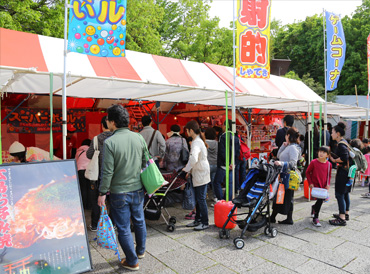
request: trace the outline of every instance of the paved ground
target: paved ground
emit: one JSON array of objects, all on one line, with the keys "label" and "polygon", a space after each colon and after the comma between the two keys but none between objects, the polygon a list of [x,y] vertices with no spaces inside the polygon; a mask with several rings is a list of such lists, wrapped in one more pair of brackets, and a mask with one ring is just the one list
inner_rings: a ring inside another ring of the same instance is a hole
[{"label": "paved ground", "polygon": [[[320,219],[322,224],[322,228],[316,228],[311,224],[310,207],[313,203],[303,197],[303,190],[295,193],[294,225],[273,225],[279,230],[276,239],[265,236],[262,228],[253,233],[247,232],[245,239],[245,247],[240,250],[236,249],[232,240],[239,235],[241,231],[238,227],[232,230],[230,239],[219,239],[218,233],[219,229],[214,225],[213,216],[213,208],[209,207],[210,229],[200,232],[196,232],[184,226],[190,221],[183,219],[186,212],[179,205],[168,208],[169,212],[177,218],[176,230],[172,233],[166,231],[165,223],[161,220],[157,221],[147,221],[148,236],[146,257],[139,261],[140,270],[135,273],[203,273],[221,274],[239,273],[370,273],[370,199],[359,197],[369,188],[356,185],[355,190],[351,194],[351,203],[350,220],[345,227],[336,227],[329,225],[328,221],[333,213],[337,213],[337,205],[332,188],[330,192],[330,201],[323,204]],[[95,234],[89,231],[90,248],[94,269],[92,273],[120,273],[131,272],[120,267],[117,258],[113,251],[100,248],[93,240]],[[87,224],[89,224],[89,212],[86,212]],[[277,219],[282,220],[285,216],[278,215]],[[121,249],[121,256],[125,257]]]}]

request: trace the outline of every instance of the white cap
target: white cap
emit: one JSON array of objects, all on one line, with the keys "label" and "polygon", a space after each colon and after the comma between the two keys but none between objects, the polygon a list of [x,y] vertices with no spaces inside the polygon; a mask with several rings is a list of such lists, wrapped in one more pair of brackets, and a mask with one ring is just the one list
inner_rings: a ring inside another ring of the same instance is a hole
[{"label": "white cap", "polygon": [[26,151],[25,147],[24,146],[24,145],[17,141],[15,141],[9,148],[9,152],[10,154],[22,152]]}]

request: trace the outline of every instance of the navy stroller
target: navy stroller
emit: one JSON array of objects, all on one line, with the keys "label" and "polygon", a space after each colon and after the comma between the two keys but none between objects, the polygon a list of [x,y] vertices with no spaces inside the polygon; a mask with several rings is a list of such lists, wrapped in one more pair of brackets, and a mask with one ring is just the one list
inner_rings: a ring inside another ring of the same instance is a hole
[{"label": "navy stroller", "polygon": [[[239,195],[234,199],[232,201],[234,205],[230,211],[228,217],[219,233],[220,238],[230,238],[230,230],[225,229],[229,222],[236,223],[242,231],[240,237],[236,237],[234,240],[234,244],[236,248],[241,249],[244,247],[245,243],[243,239],[247,230],[251,232],[256,231],[262,227],[265,226],[264,234],[272,237],[276,237],[278,232],[276,228],[271,227],[270,216],[270,200],[269,198],[270,186],[276,179],[280,172],[281,167],[260,163],[257,168],[250,169],[245,180],[242,185]],[[234,213],[237,208],[241,208],[243,207],[248,208],[247,212],[239,213]],[[245,219],[240,219],[240,217],[246,215]]]}]

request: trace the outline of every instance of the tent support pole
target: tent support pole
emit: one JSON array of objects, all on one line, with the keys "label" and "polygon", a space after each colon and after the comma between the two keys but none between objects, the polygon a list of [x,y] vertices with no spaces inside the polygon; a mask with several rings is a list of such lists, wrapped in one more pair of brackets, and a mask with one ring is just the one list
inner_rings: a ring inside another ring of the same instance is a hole
[{"label": "tent support pole", "polygon": [[238,183],[240,182],[236,182],[235,169],[236,169],[235,162],[235,141],[234,134],[236,134],[236,108],[235,110],[236,102],[236,98],[235,100],[236,92],[236,83],[235,85],[236,79],[236,56],[235,52],[236,48],[236,36],[235,31],[236,33],[235,24],[235,0],[233,0],[233,75],[234,73],[233,82],[232,104],[232,155],[231,159],[232,169],[232,199],[233,199],[236,192],[235,186],[240,184]]},{"label": "tent support pole", "polygon": [[67,71],[67,34],[68,14],[68,0],[65,0],[65,5],[64,32],[64,60],[63,79],[62,100],[62,130],[63,134],[62,138],[63,142],[63,159],[66,159],[66,154],[67,150],[66,146],[67,128],[67,112],[66,87],[66,83],[67,79],[66,75]]},{"label": "tent support pole", "polygon": [[225,122],[225,145],[226,169],[226,189],[225,200],[228,201],[229,201],[229,179],[230,181],[229,174],[229,152],[230,154],[229,147],[229,130],[228,111],[228,93],[229,92],[225,91],[225,102],[226,100],[225,109],[226,113]]},{"label": "tent support pole", "polygon": [[308,106],[307,117],[308,121],[307,125],[307,129],[308,135],[307,133],[308,139],[308,143],[307,160],[309,165],[311,158],[311,123],[310,106],[310,102],[308,102]]},{"label": "tent support pole", "polygon": [[53,160],[53,124],[53,74],[51,71],[50,76],[50,146],[49,150],[50,156],[50,160]]}]

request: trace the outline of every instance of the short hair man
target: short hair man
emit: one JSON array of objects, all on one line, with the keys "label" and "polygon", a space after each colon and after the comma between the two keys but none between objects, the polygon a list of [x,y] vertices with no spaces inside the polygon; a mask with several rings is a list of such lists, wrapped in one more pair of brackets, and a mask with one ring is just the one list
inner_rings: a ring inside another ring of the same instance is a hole
[{"label": "short hair man", "polygon": [[321,141],[321,146],[323,146],[324,145],[324,139],[326,143],[325,144],[327,146],[331,145],[330,144],[330,135],[331,135],[327,129],[325,132],[324,127],[324,119],[320,119],[322,120],[318,120],[317,123],[318,130],[320,130],[320,125],[322,130]]},{"label": "short hair man", "polygon": [[[146,227],[143,209],[144,193],[143,186],[140,178],[141,170],[146,164],[145,152],[147,148],[143,138],[138,134],[129,130],[128,126],[129,122],[129,113],[120,105],[112,105],[108,110],[107,127],[113,132],[112,136],[106,139],[104,143],[102,176],[99,191],[98,205],[101,206],[105,205],[106,193],[110,191],[112,214],[117,226],[118,234],[118,239],[126,258],[121,261],[122,267],[131,270],[139,270],[138,258],[143,258],[145,254],[146,231]],[[134,224],[136,244],[136,251],[130,228],[130,218]]]},{"label": "short hair man", "polygon": [[149,150],[149,152],[155,161],[158,166],[159,161],[164,157],[165,153],[166,146],[165,141],[162,135],[158,130],[154,130],[152,127],[152,120],[150,116],[143,116],[142,119],[142,123],[144,127],[140,133],[143,137],[144,138]]},{"label": "short hair man", "polygon": [[[100,216],[100,209],[97,202],[98,200],[98,193],[99,195],[98,189],[100,184],[101,178],[101,169],[103,161],[103,148],[105,140],[113,134],[108,128],[107,121],[106,122],[107,116],[103,116],[101,120],[101,124],[102,132],[97,136],[98,150],[100,151],[99,156],[99,171],[98,180],[95,184],[95,186],[92,190],[92,203],[91,220],[91,224],[89,227],[91,231],[97,231],[97,227]],[[86,153],[87,158],[92,159],[94,154],[94,137],[91,142],[90,146]]]},{"label": "short hair man", "polygon": [[290,115],[286,115],[283,120],[283,123],[284,127],[277,130],[276,137],[275,141],[276,145],[278,148],[278,150],[285,141],[285,136],[288,129],[293,126],[294,122],[294,116]]}]

